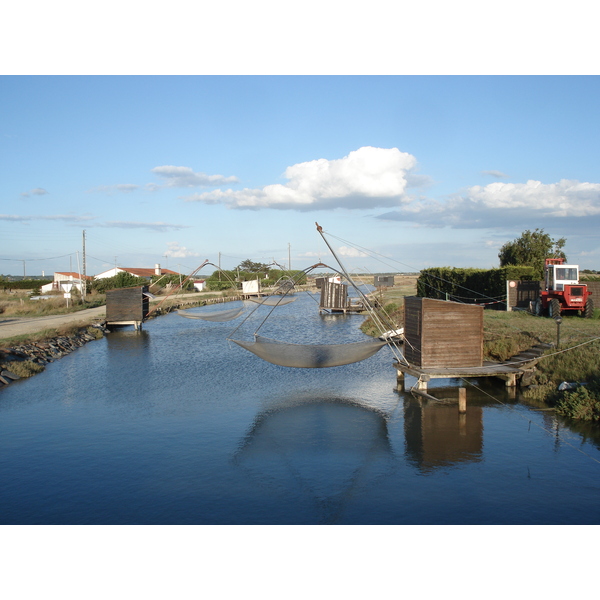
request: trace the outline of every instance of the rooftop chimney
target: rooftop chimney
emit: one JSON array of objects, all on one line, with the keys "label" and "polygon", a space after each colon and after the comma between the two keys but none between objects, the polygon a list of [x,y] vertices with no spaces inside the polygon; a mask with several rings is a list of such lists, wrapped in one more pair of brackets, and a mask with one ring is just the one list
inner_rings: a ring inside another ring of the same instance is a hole
[{"label": "rooftop chimney", "polygon": [[155,275],[160,275],[162,274],[160,264],[155,264]]}]

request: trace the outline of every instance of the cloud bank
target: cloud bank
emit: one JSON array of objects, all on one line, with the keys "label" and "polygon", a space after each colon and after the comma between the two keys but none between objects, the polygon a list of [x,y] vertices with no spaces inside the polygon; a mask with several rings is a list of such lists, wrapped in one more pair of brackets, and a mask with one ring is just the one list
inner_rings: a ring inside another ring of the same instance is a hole
[{"label": "cloud bank", "polygon": [[183,229],[190,226],[184,225],[171,224],[163,222],[142,222],[120,221],[106,221],[106,222],[92,225],[101,227],[129,229],[147,229],[155,231],[166,231]]},{"label": "cloud bank", "polygon": [[83,223],[94,219],[97,217],[89,216],[59,215],[14,215],[0,214],[0,221],[7,221],[24,223],[34,221],[62,221],[68,223]]},{"label": "cloud bank", "polygon": [[171,258],[178,258],[195,257],[199,256],[199,254],[190,250],[188,250],[185,246],[181,246],[178,242],[167,242],[168,248],[164,255]]},{"label": "cloud bank", "polygon": [[471,228],[480,227],[512,226],[524,223],[538,223],[540,227],[559,219],[579,219],[600,216],[600,184],[563,179],[556,183],[544,184],[539,181],[531,180],[524,183],[505,183],[497,182],[484,186],[474,186],[469,188],[462,194],[453,196],[445,201],[439,201],[426,198],[415,199],[394,211],[379,215],[379,219],[412,222],[431,227]]},{"label": "cloud bank", "polygon": [[165,165],[156,167],[151,170],[154,174],[158,176],[163,180],[164,184],[148,183],[144,185],[132,184],[125,184],[103,185],[92,188],[89,192],[98,192],[111,194],[116,192],[123,193],[130,193],[139,190],[154,192],[166,188],[179,188],[210,187],[238,183],[238,178],[234,176],[210,175],[200,172],[195,172],[190,167]]},{"label": "cloud bank", "polygon": [[20,193],[21,197],[28,197],[32,195],[38,195],[36,196],[45,195],[49,193],[49,192],[43,188],[35,188],[31,190],[27,191],[29,192],[24,192]]},{"label": "cloud bank", "polygon": [[227,190],[216,190],[193,195],[184,199],[189,202],[201,202],[207,204],[222,204],[235,209],[255,209],[266,208],[288,210],[318,210],[340,208],[358,209],[396,206],[408,201],[406,190],[409,185],[409,173],[418,165],[415,157],[396,148],[389,149],[370,147],[363,147],[342,158],[333,160],[321,159],[296,164],[287,168],[284,175],[288,182],[284,184],[271,184],[259,189]]},{"label": "cloud bank", "polygon": [[239,182],[238,178],[234,176],[225,177],[221,175],[210,175],[200,172],[194,172],[190,167],[176,166],[160,166],[152,169],[152,172],[165,180],[165,187],[204,187],[231,184]]}]

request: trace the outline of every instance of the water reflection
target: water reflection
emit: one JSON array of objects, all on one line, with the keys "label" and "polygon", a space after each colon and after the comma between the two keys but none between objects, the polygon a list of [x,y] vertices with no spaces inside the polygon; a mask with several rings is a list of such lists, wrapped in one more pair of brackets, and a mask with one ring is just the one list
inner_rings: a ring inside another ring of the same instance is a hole
[{"label": "water reflection", "polygon": [[285,495],[300,495],[313,504],[321,523],[337,523],[352,495],[390,470],[393,464],[393,453],[388,439],[387,414],[361,404],[357,399],[329,397],[325,399],[309,398],[290,398],[276,407],[262,412],[258,415],[235,456],[233,463],[262,486],[266,486],[274,493]]},{"label": "water reflection", "polygon": [[419,400],[410,400],[404,402],[404,429],[406,454],[407,460],[423,474],[429,474],[437,469],[468,462],[478,462],[482,460],[483,442],[483,409],[479,406],[470,406],[465,414],[460,414],[456,404],[447,404],[429,403]]}]

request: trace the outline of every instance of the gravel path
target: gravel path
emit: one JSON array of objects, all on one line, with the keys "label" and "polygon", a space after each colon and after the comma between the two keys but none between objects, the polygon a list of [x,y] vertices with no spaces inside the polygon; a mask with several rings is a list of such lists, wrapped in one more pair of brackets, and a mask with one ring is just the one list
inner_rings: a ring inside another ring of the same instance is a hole
[{"label": "gravel path", "polygon": [[[17,336],[24,335],[34,334],[44,330],[67,324],[74,324],[82,322],[82,325],[93,322],[96,318],[99,321],[104,321],[106,317],[106,306],[94,307],[96,308],[85,309],[77,312],[63,315],[55,315],[39,317],[7,317],[3,318],[0,314],[0,340]],[[204,294],[194,293],[187,293],[176,295],[177,299],[191,299],[200,300]],[[166,297],[158,297],[151,301],[151,305],[160,304]]]},{"label": "gravel path", "polygon": [[0,317],[0,339],[4,339],[22,335],[27,335],[37,333],[46,329],[55,328],[62,325],[69,324],[75,324],[81,322],[84,324],[89,323],[95,319],[104,320],[106,313],[106,306],[101,306],[63,315],[55,315],[39,317],[5,318]]}]

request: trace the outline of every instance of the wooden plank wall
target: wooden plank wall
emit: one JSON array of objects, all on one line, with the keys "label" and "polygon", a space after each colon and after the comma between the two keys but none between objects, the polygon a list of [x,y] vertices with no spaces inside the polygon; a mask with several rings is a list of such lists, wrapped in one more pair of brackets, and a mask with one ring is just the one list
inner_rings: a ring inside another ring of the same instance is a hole
[{"label": "wooden plank wall", "polygon": [[507,280],[507,310],[514,308],[528,309],[530,301],[533,301],[539,297],[542,282],[538,281],[512,280]]},{"label": "wooden plank wall", "polygon": [[375,275],[374,278],[374,287],[394,287],[394,276],[379,276]]},{"label": "wooden plank wall", "polygon": [[409,363],[420,366],[422,349],[421,338],[421,322],[422,314],[421,310],[422,298],[414,297],[405,297],[404,302],[404,334],[405,342],[404,347],[406,359]]},{"label": "wooden plank wall", "polygon": [[321,285],[320,308],[333,309],[342,309],[347,308],[349,303],[348,296],[347,285],[334,283],[324,280]]},{"label": "wooden plank wall", "polygon": [[588,286],[588,290],[592,293],[592,298],[595,308],[600,308],[600,281],[587,281],[579,279],[580,281]]},{"label": "wooden plank wall", "polygon": [[448,368],[481,366],[483,362],[483,307],[418,297],[406,297],[405,302],[405,356],[410,363],[423,368]]},{"label": "wooden plank wall", "polygon": [[106,298],[106,322],[135,321],[142,322],[149,309],[149,302],[148,297],[143,295],[148,289],[145,285],[141,287],[124,288],[107,291]]}]

